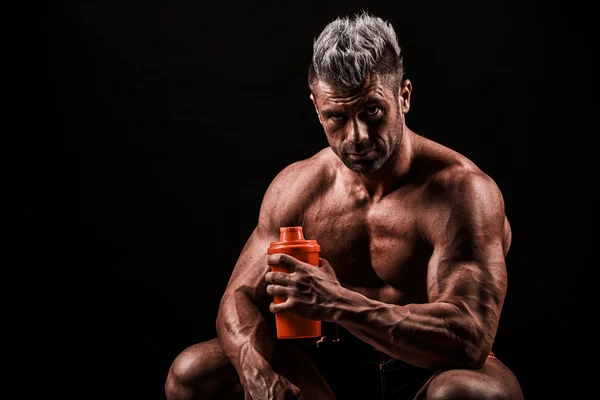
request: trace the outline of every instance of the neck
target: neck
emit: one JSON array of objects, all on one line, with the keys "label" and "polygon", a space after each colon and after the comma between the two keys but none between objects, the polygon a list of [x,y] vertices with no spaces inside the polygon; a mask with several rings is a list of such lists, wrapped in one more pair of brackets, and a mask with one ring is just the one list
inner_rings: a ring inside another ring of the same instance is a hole
[{"label": "neck", "polygon": [[377,172],[361,174],[352,172],[363,186],[371,199],[376,201],[395,190],[407,182],[411,169],[414,160],[419,151],[420,146],[417,135],[404,125],[403,128],[404,131],[397,149],[395,149],[390,157],[382,167]]}]

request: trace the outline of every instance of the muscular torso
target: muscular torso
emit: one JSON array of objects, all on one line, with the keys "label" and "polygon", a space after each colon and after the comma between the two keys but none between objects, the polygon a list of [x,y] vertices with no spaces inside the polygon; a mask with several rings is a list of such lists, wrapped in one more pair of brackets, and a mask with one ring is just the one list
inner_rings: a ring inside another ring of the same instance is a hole
[{"label": "muscular torso", "polygon": [[[433,169],[415,171],[412,178],[387,195],[374,202],[353,178],[352,174],[345,173],[344,166],[340,166],[305,209],[302,223],[306,238],[317,240],[321,246],[321,256],[332,265],[341,284],[370,298],[392,304],[427,303],[427,266],[434,248],[425,239],[427,229],[443,229],[443,227],[427,227],[426,213],[435,211],[424,206],[425,190],[429,175],[455,164],[465,168],[477,168],[458,154],[449,150],[441,154],[424,146],[422,157],[435,157],[435,160],[422,160],[424,165],[434,165]],[[504,235],[504,248],[506,253],[510,244],[510,227],[505,220]]]},{"label": "muscular torso", "polygon": [[378,202],[374,203],[355,193],[348,193],[341,182],[335,184],[306,211],[303,225],[306,238],[317,240],[321,246],[321,256],[329,261],[342,285],[372,298],[389,303],[401,304],[426,301],[426,267],[432,248],[420,236],[414,211],[417,207],[419,189],[414,187],[403,187]]}]

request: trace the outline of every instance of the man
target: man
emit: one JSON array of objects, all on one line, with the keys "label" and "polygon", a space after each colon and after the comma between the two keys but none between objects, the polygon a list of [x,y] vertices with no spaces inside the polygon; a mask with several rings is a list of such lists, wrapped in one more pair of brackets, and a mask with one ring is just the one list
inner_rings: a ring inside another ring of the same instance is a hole
[{"label": "man", "polygon": [[[522,392],[515,376],[491,352],[507,287],[505,259],[512,238],[505,214],[502,195],[494,181],[463,155],[414,133],[405,124],[405,114],[409,111],[412,85],[404,76],[401,51],[393,27],[379,18],[363,13],[351,18],[340,18],[330,23],[315,41],[313,58],[309,70],[310,95],[330,145],[308,159],[290,164],[275,177],[265,194],[256,227],[241,252],[221,302],[217,320],[218,338],[186,348],[172,363],[165,385],[167,399],[290,399],[378,399],[382,398],[451,399],[522,399]],[[318,269],[283,254],[267,256],[268,246],[279,239],[279,228],[285,226],[302,226],[306,238],[317,240],[321,247],[320,265]],[[287,311],[323,322],[325,334],[321,340],[277,340],[272,315]],[[270,265],[285,265],[292,273],[270,273]],[[273,304],[273,295],[284,297],[286,302]]]}]

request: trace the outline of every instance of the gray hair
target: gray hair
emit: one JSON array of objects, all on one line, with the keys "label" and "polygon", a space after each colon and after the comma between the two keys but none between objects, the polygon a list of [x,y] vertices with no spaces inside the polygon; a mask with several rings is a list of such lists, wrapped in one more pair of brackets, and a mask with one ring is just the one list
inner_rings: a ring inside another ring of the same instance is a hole
[{"label": "gray hair", "polygon": [[309,84],[311,88],[315,81],[322,80],[338,88],[345,89],[353,89],[361,86],[367,77],[373,74],[378,74],[392,77],[397,85],[401,82],[404,74],[402,54],[395,31],[390,23],[363,11],[352,18],[348,17],[338,17],[327,25],[318,37],[314,40],[312,60],[309,69]]}]

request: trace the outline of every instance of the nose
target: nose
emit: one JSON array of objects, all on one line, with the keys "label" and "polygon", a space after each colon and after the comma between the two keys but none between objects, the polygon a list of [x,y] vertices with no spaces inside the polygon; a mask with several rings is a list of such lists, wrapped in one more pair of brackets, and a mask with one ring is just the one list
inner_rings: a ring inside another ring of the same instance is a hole
[{"label": "nose", "polygon": [[354,144],[358,144],[364,141],[368,140],[369,136],[368,135],[368,130],[367,126],[365,122],[358,118],[354,118],[350,120],[350,124],[347,125],[349,130],[348,135],[348,141]]}]

